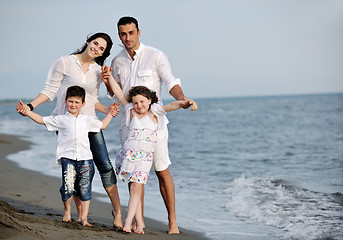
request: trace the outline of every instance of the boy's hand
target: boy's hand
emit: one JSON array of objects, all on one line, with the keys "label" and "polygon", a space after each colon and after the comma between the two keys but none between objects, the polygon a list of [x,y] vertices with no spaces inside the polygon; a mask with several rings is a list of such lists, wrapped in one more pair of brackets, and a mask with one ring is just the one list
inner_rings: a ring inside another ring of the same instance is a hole
[{"label": "boy's hand", "polygon": [[25,104],[20,100],[16,108],[17,112],[23,116],[27,116],[27,114],[30,110],[29,106],[28,106]]},{"label": "boy's hand", "polygon": [[119,114],[120,110],[119,106],[120,102],[116,103],[114,103],[110,105],[110,109],[109,114],[113,115],[111,116],[114,117],[115,117]]}]

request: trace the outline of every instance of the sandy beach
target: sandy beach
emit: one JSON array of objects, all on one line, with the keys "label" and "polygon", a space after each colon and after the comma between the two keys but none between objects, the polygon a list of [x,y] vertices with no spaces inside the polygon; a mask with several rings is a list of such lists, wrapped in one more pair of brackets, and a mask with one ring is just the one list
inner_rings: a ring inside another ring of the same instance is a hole
[{"label": "sandy beach", "polygon": [[[175,235],[167,235],[168,226],[152,219],[145,218],[146,229],[145,230],[145,235],[131,234],[124,234],[113,230],[112,226],[111,205],[97,200],[96,198],[100,194],[94,194],[91,203],[89,215],[89,222],[93,224],[93,227],[83,227],[75,221],[71,223],[63,223],[62,220],[63,207],[58,189],[60,188],[61,179],[40,174],[40,173],[20,168],[13,162],[6,159],[6,155],[30,148],[30,142],[23,140],[26,138],[9,135],[0,134],[0,161],[1,165],[0,172],[0,239],[48,239],[50,240],[71,239],[148,239],[152,240],[163,239],[199,240],[206,239],[202,234],[188,230],[180,228],[181,234]],[[76,218],[75,206],[73,203],[73,218]],[[124,216],[126,216],[126,210],[124,207]]]}]

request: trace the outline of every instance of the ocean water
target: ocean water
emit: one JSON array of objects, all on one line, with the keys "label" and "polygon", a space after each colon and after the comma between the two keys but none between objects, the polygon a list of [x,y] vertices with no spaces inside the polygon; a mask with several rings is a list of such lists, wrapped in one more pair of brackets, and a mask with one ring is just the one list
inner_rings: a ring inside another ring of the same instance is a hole
[{"label": "ocean water", "polygon": [[[175,182],[177,215],[179,226],[204,233],[212,240],[241,240],[308,239],[343,240],[343,93],[330,95],[318,95],[209,99],[198,99],[199,111],[180,110],[168,113],[169,122],[169,149],[172,162],[170,169]],[[1,101],[0,106],[0,132],[24,136],[35,144],[32,149],[11,155],[10,159],[19,163],[22,167],[39,171],[47,175],[60,176],[60,169],[55,162],[55,134],[16,113],[14,101]],[[152,171],[146,186],[145,215],[167,223],[167,214],[160,194],[156,176]],[[114,119],[104,133],[112,160],[119,147],[118,129],[118,119]],[[118,185],[122,204],[127,205],[128,198],[127,185],[119,181]],[[48,116],[54,107],[54,103],[46,103],[37,108],[36,112]],[[100,182],[100,178],[97,174],[94,181],[94,191],[104,193]],[[109,104],[108,100],[104,99],[104,104]]]}]

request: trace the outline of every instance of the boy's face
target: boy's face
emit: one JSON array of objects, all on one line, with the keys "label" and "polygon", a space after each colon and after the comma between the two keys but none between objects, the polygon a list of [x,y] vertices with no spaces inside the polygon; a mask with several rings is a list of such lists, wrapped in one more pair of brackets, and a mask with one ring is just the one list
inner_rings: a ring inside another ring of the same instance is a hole
[{"label": "boy's face", "polygon": [[80,113],[81,109],[85,104],[85,102],[82,102],[82,98],[78,97],[68,97],[68,99],[66,99],[66,104],[68,112],[74,115],[74,116]]}]

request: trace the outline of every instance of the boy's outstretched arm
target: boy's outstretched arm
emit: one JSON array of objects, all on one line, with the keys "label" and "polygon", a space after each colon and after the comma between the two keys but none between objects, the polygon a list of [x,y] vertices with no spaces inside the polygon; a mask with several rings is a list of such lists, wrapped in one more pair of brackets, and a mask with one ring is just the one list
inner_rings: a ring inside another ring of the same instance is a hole
[{"label": "boy's outstretched arm", "polygon": [[[44,120],[43,122],[43,117],[38,114],[33,112],[29,110],[27,111],[26,112],[27,116],[37,123],[45,125]],[[20,100],[18,105],[21,105],[23,107],[26,105]]]},{"label": "boy's outstretched arm", "polygon": [[101,130],[102,130],[106,129],[109,124],[111,121],[113,117],[117,116],[120,110],[119,105],[118,107],[119,103],[113,103],[115,104],[111,104],[110,109],[108,113],[104,119],[102,120],[103,126],[102,124]]}]

